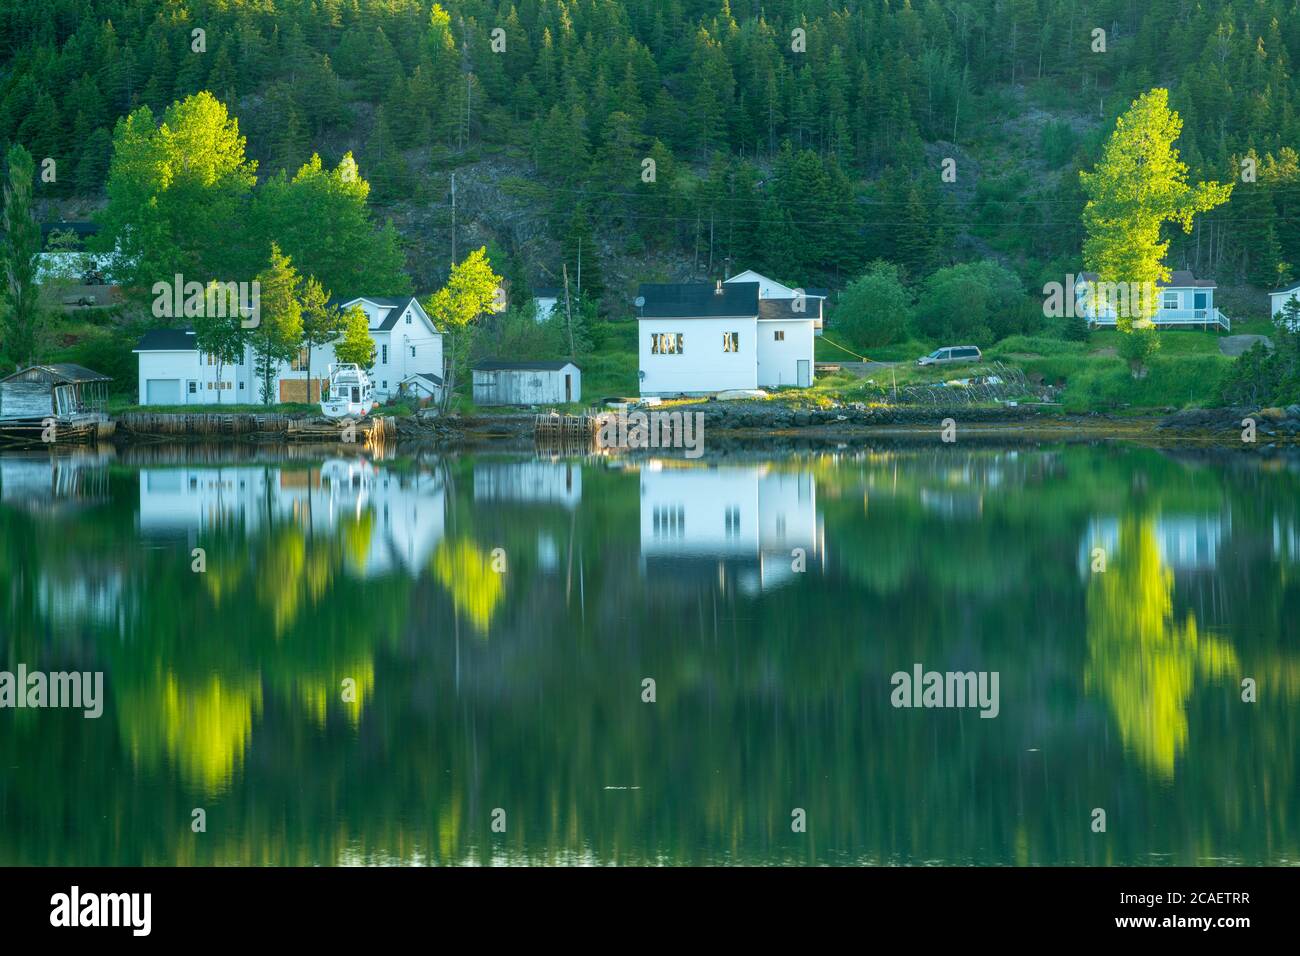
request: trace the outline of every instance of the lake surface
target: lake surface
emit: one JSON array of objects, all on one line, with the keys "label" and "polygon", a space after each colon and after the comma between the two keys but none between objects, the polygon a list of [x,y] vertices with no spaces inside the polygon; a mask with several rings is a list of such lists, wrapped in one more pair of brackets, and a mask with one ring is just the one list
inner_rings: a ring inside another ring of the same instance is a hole
[{"label": "lake surface", "polygon": [[[0,864],[666,863],[1280,864],[1300,861],[1300,463],[1238,455],[1211,460],[1146,448],[1074,445],[997,448],[932,443],[697,460],[555,459],[494,454],[373,460],[300,450],[136,449],[117,455],[0,455],[0,670],[104,672],[103,711],[0,709]],[[998,673],[997,717],[973,707],[894,707],[892,674],[925,671]],[[1257,702],[1242,702],[1244,678],[1256,682]]]}]

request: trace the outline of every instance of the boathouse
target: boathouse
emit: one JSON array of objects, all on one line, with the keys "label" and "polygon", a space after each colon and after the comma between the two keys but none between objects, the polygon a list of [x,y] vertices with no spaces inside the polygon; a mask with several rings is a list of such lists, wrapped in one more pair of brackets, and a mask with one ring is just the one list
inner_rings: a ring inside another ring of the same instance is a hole
[{"label": "boathouse", "polygon": [[481,406],[516,405],[545,405],[578,402],[581,397],[581,372],[575,364],[567,361],[505,362],[492,360],[482,362],[472,367],[474,403]]},{"label": "boathouse", "polygon": [[44,441],[43,435],[52,419],[57,441],[91,440],[109,433],[111,429],[106,411],[108,376],[69,362],[31,366],[0,380],[0,437]]}]

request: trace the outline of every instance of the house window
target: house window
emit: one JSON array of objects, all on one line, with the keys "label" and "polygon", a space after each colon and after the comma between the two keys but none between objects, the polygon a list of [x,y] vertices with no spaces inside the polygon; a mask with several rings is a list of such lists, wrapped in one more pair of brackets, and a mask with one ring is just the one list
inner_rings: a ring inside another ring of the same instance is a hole
[{"label": "house window", "polygon": [[738,345],[739,337],[737,332],[723,332],[723,352],[735,353],[739,351]]},{"label": "house window", "polygon": [[197,394],[197,383],[194,381],[188,381],[188,393],[192,395]]},{"label": "house window", "polygon": [[412,317],[410,312],[408,311],[405,316],[405,321],[408,325],[412,323]]},{"label": "house window", "polygon": [[774,341],[785,341],[785,330],[774,330]]},{"label": "house window", "polygon": [[382,389],[387,390],[388,386],[387,382],[385,379],[381,384]]},{"label": "house window", "polygon": [[416,348],[413,344],[410,348],[410,353],[412,358],[416,357]]},{"label": "house window", "polygon": [[652,354],[682,354],[684,350],[684,337],[682,333],[654,333],[652,337]]},{"label": "house window", "polygon": [[384,344],[381,348],[381,364],[388,364],[388,345]]},{"label": "house window", "polygon": [[293,360],[290,367],[294,371],[304,371],[308,367],[309,359],[309,351],[305,348],[300,350],[298,354]]},{"label": "house window", "polygon": [[1175,310],[1179,308],[1180,300],[1179,292],[1173,292],[1167,291],[1162,294],[1161,308],[1168,310]]}]

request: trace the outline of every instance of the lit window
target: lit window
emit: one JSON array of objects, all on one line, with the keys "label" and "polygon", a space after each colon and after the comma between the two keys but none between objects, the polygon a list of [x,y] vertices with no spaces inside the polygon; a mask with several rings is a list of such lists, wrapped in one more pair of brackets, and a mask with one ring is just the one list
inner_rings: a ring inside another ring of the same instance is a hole
[{"label": "lit window", "polygon": [[300,350],[298,354],[291,363],[291,369],[294,371],[302,371],[306,369],[309,361],[308,350],[304,348]]},{"label": "lit window", "polygon": [[774,330],[774,341],[785,341],[785,334],[784,330]]},{"label": "lit window", "polygon": [[723,332],[723,351],[731,353],[738,352],[738,347],[739,337],[737,332]]},{"label": "lit window", "polygon": [[684,352],[684,337],[682,333],[654,333],[652,337],[652,354],[680,354]]}]

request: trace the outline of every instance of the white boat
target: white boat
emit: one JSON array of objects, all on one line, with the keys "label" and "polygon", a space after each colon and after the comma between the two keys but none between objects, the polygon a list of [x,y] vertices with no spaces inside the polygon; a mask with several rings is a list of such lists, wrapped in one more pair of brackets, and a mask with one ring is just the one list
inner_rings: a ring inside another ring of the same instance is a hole
[{"label": "white boat", "polygon": [[362,417],[368,414],[377,404],[373,397],[373,385],[367,374],[358,365],[350,363],[330,365],[326,395],[322,395],[320,404],[323,416],[330,418]]}]

